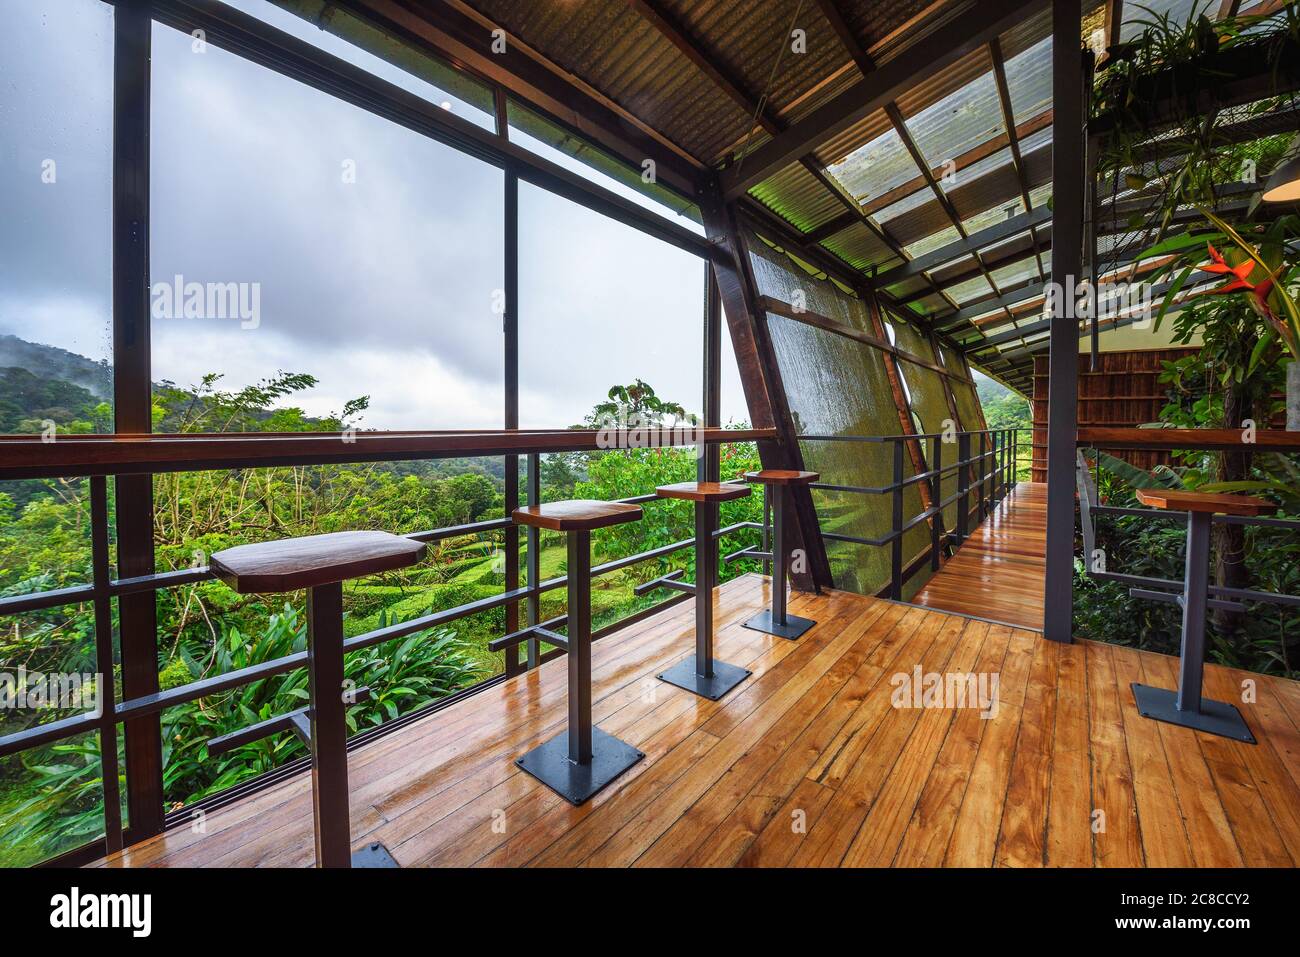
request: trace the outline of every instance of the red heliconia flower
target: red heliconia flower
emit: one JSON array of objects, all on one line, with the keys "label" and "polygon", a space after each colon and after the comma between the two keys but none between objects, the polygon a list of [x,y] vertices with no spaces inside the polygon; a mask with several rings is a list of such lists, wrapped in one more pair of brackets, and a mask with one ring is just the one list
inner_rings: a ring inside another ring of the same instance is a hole
[{"label": "red heliconia flower", "polygon": [[1202,267],[1202,271],[1214,274],[1220,274],[1234,276],[1233,280],[1211,292],[1212,295],[1225,294],[1245,290],[1254,292],[1256,288],[1247,278],[1253,271],[1255,264],[1252,259],[1247,259],[1235,267],[1229,266],[1222,255],[1210,244],[1206,243],[1212,263]]}]

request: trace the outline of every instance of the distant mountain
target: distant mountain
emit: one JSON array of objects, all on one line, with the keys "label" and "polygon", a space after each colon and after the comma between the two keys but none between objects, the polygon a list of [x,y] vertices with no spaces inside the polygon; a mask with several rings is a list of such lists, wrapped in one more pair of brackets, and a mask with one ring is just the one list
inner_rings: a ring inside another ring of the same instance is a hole
[{"label": "distant mountain", "polygon": [[0,369],[15,368],[24,370],[37,379],[63,381],[81,387],[97,399],[108,400],[112,398],[112,371],[107,361],[98,362],[57,347],[30,342],[12,335],[0,335]]}]

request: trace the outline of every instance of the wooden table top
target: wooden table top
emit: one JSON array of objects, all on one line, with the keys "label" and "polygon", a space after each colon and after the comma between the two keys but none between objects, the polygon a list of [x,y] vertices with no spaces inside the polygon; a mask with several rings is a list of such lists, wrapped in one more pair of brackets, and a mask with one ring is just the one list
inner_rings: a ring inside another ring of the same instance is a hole
[{"label": "wooden table top", "polygon": [[639,505],[593,500],[570,500],[516,508],[511,516],[516,523],[554,531],[586,531],[641,519],[643,512]]},{"label": "wooden table top", "polygon": [[210,557],[209,566],[216,576],[240,594],[281,593],[348,580],[417,563],[424,558],[428,547],[423,543],[381,531],[347,531],[243,545],[217,552]]},{"label": "wooden table top", "polygon": [[703,482],[686,482],[656,487],[656,493],[661,497],[703,502],[732,500],[749,496],[751,492],[749,486],[729,483]]},{"label": "wooden table top", "polygon": [[[1259,429],[1251,435],[1242,429],[1150,429],[1126,427],[1081,427],[1077,433],[1077,445],[1081,447],[1093,447],[1105,449],[1190,449],[1231,450],[1253,446],[1265,449],[1288,449],[1300,451],[1300,432],[1272,429]],[[1252,443],[1245,441],[1249,437],[1254,439]]]},{"label": "wooden table top", "polygon": [[1262,499],[1246,495],[1196,492],[1180,490],[1138,489],[1135,494],[1139,501],[1152,508],[1180,511],[1247,516],[1269,515],[1277,511],[1279,506]]},{"label": "wooden table top", "polygon": [[817,481],[820,477],[819,473],[807,471],[766,469],[759,471],[745,473],[744,478],[751,483],[775,485],[784,485],[805,484]]}]

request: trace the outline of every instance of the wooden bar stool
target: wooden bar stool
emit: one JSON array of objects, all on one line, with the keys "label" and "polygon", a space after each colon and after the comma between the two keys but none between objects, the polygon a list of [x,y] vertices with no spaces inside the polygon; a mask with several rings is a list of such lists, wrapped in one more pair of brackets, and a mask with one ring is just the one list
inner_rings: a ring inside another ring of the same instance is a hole
[{"label": "wooden bar stool", "polygon": [[712,700],[717,700],[750,675],[750,671],[735,665],[715,660],[713,654],[713,597],[717,572],[717,552],[713,532],[720,502],[749,496],[752,490],[743,485],[706,482],[688,482],[658,487],[655,491],[660,497],[694,502],[695,532],[695,585],[674,580],[682,573],[676,572],[638,587],[638,595],[655,587],[670,587],[695,595],[695,623],[696,653],[659,675],[661,680]]},{"label": "wooden bar stool", "polygon": [[568,652],[568,733],[556,736],[516,760],[516,764],[576,806],[584,802],[645,756],[641,751],[593,726],[592,707],[590,590],[591,586],[590,532],[595,529],[641,519],[641,506],[590,500],[572,500],[516,508],[511,516],[515,523],[567,534],[568,619],[565,637],[538,627],[531,630],[536,636]]},{"label": "wooden bar stool", "polygon": [[1278,507],[1262,499],[1242,495],[1201,493],[1172,490],[1139,489],[1135,493],[1139,501],[1152,508],[1188,512],[1188,524],[1184,588],[1181,595],[1137,589],[1131,590],[1134,597],[1176,601],[1183,610],[1179,684],[1177,692],[1133,683],[1132,688],[1139,711],[1143,716],[1254,744],[1255,739],[1237,708],[1229,703],[1201,698],[1205,646],[1206,618],[1208,608],[1243,609],[1239,603],[1208,598],[1208,569],[1211,520],[1214,514],[1257,516],[1274,513]]},{"label": "wooden bar stool", "polygon": [[785,512],[789,487],[793,485],[806,485],[819,479],[819,474],[814,472],[787,470],[764,470],[745,473],[744,478],[750,483],[770,486],[773,520],[773,544],[772,607],[745,622],[744,627],[792,640],[797,639],[816,623],[812,620],[787,614],[786,582],[789,556],[785,543]]},{"label": "wooden bar stool", "polygon": [[425,544],[381,531],[356,531],[318,535],[235,547],[212,554],[209,565],[214,574],[238,593],[283,593],[308,589],[307,645],[310,706],[210,742],[210,751],[219,743],[224,749],[290,727],[304,737],[311,751],[316,860],[318,867],[397,867],[396,862],[381,844],[373,843],[355,855],[351,852],[348,785],[346,708],[350,701],[345,701],[342,611],[342,581],[411,565],[425,558]]}]

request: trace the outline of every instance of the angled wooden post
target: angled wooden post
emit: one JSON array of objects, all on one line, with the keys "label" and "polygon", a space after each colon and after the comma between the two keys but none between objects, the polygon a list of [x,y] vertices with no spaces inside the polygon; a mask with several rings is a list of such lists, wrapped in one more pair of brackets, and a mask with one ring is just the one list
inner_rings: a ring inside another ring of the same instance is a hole
[{"label": "angled wooden post", "polygon": [[[752,424],[756,427],[777,429],[778,439],[774,442],[759,442],[759,454],[764,469],[804,470],[804,464],[776,358],[767,333],[765,317],[757,305],[757,295],[733,205],[725,203],[715,175],[704,182],[700,190],[700,206],[708,239],[717,247],[712,263]],[[796,588],[811,592],[832,585],[830,568],[810,491],[804,487],[792,490],[793,507],[786,526],[788,547],[803,551],[808,558],[806,571],[791,571]]]},{"label": "angled wooden post", "polygon": [[[902,378],[897,357],[891,352],[883,351],[882,355],[894,403],[897,410],[902,435],[916,435],[909,399],[902,383]],[[875,334],[884,341],[889,341],[884,325],[881,308],[877,297],[871,291],[863,289],[858,292],[866,303]],[[918,441],[912,441],[905,444],[916,475],[926,471],[925,457]],[[932,504],[932,497],[927,483],[921,482],[918,487],[923,507],[930,508]]]}]

